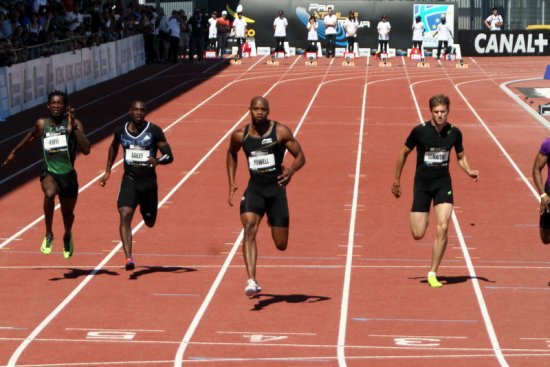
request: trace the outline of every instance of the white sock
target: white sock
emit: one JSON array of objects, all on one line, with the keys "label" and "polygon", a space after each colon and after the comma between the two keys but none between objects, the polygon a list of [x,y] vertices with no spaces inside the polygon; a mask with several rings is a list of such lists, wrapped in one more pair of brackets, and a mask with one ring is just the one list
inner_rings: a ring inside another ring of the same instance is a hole
[{"label": "white sock", "polygon": [[432,271],[431,270],[428,274],[428,277],[433,276],[435,277],[436,275],[436,273]]}]

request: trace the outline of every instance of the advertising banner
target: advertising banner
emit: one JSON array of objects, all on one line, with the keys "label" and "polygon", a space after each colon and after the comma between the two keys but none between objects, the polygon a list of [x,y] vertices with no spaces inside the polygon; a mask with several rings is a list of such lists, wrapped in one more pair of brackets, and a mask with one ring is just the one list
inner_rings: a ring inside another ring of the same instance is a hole
[{"label": "advertising banner", "polygon": [[414,4],[413,11],[413,15],[411,21],[411,26],[417,16],[420,16],[421,20],[425,26],[425,30],[423,44],[423,48],[436,48],[438,44],[438,38],[435,34],[442,18],[446,18],[446,24],[452,35],[455,40],[457,39],[455,32],[455,9],[454,5],[442,4],[434,5],[418,4]]},{"label": "advertising banner", "polygon": [[550,31],[542,30],[538,31],[503,31],[493,32],[487,31],[483,32],[479,31],[459,31],[460,34],[462,54],[466,56],[523,56],[527,55],[538,56],[546,56],[550,55]]},{"label": "advertising banner", "polygon": [[8,67],[1,67],[0,70],[0,119],[5,120],[10,114],[10,103],[8,91],[9,91],[8,84]]},{"label": "advertising banner", "polygon": [[[279,10],[283,10],[288,22],[286,39],[291,47],[305,48],[307,40],[307,30],[306,26],[311,15],[316,16],[318,27],[318,36],[323,48],[325,38],[323,20],[329,7],[333,7],[333,13],[337,16],[339,23],[337,30],[337,47],[345,47],[347,42],[343,24],[350,11],[354,12],[359,23],[359,30],[357,34],[358,46],[362,48],[378,48],[377,26],[381,19],[382,15],[387,15],[391,28],[389,46],[393,48],[404,49],[410,48],[412,43],[412,23],[415,15],[421,15],[426,26],[426,37],[432,34],[443,16],[447,17],[447,23],[453,31],[456,27],[455,3],[437,4],[417,4],[413,1],[336,0],[321,2],[312,2],[304,0],[281,0],[268,2],[266,1],[248,0],[237,1],[209,0],[209,10],[227,11],[231,21],[236,15],[235,11],[238,4],[242,5],[244,18],[247,23],[247,37],[254,37],[257,46],[264,46],[275,47],[273,24]],[[425,41],[433,43],[429,38]]]},{"label": "advertising banner", "polygon": [[25,64],[15,64],[8,68],[8,82],[10,93],[10,114],[14,114],[19,112],[22,110],[23,100],[23,69],[25,68]]}]

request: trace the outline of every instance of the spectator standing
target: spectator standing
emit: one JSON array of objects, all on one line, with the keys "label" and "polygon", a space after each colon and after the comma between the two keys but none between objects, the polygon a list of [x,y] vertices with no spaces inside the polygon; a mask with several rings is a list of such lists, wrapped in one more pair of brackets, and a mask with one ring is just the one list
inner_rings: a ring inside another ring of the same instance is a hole
[{"label": "spectator standing", "polygon": [[391,25],[388,19],[387,15],[383,15],[380,22],[378,23],[377,28],[378,35],[379,51],[382,53],[387,53],[388,44],[389,42],[391,29]]},{"label": "spectator standing", "polygon": [[275,53],[280,52],[280,51],[284,52],[284,44],[286,36],[286,29],[288,25],[288,20],[284,17],[284,13],[281,9],[278,13],[278,17],[274,21],[273,25],[274,31],[274,35],[276,42]]},{"label": "spectator standing", "polygon": [[335,50],[337,27],[337,18],[335,14],[333,14],[333,8],[329,6],[328,10],[328,14],[324,16],[325,36],[327,42],[326,47],[326,56],[327,58],[335,56]]},{"label": "spectator standing", "polygon": [[230,22],[227,18],[227,11],[223,10],[221,16],[217,20],[216,26],[217,28],[217,46],[219,50],[218,54],[220,58],[222,58],[227,48],[227,39],[229,34],[231,30],[231,26]]},{"label": "spectator standing", "polygon": [[317,34],[318,27],[317,20],[315,16],[316,15],[311,15],[308,22],[307,27],[308,32],[307,41],[307,46],[306,51],[310,51],[309,52],[313,51],[317,52],[318,50],[317,46],[318,38],[318,32]]},{"label": "spectator standing", "polygon": [[239,57],[242,57],[242,47],[245,41],[246,30],[247,26],[246,22],[243,18],[242,16],[242,12],[238,12],[237,14],[237,18],[235,18],[233,22],[233,26],[235,34],[235,38],[237,46],[238,52]]},{"label": "spectator standing", "polygon": [[441,50],[443,47],[445,51],[446,50],[448,46],[448,42],[451,37],[452,39],[452,33],[446,23],[446,19],[447,18],[443,17],[441,19],[441,23],[438,25],[437,30],[434,34],[434,38],[435,37],[437,36],[438,42],[437,53],[437,57],[438,61],[440,58]]},{"label": "spectator standing", "polygon": [[349,12],[348,18],[344,21],[344,27],[348,43],[348,52],[354,52],[354,44],[356,40],[357,36],[357,32],[359,28],[359,24],[356,17],[355,13],[353,10]]},{"label": "spectator standing", "polygon": [[207,49],[210,50],[216,50],[217,46],[216,44],[217,40],[217,20],[218,16],[216,11],[213,11],[210,18],[208,20],[208,42]]},{"label": "spectator standing", "polygon": [[421,50],[423,41],[425,30],[425,26],[423,22],[422,21],[421,16],[416,16],[415,21],[412,26],[413,35],[412,38],[413,48],[417,48]]},{"label": "spectator standing", "polygon": [[196,53],[199,62],[203,61],[203,50],[204,32],[208,29],[208,25],[204,21],[201,10],[197,9],[194,14],[192,18],[188,22],[188,27],[190,34],[190,40],[189,61],[192,62]]},{"label": "spectator standing", "polygon": [[180,18],[178,12],[174,10],[169,20],[170,29],[169,48],[169,56],[168,58],[171,63],[177,63],[179,53],[180,33]]},{"label": "spectator standing", "polygon": [[504,23],[503,24],[503,19],[501,15],[499,13],[498,8],[494,7],[492,10],[492,14],[487,17],[484,22],[488,29],[492,31],[499,31],[501,30]]}]

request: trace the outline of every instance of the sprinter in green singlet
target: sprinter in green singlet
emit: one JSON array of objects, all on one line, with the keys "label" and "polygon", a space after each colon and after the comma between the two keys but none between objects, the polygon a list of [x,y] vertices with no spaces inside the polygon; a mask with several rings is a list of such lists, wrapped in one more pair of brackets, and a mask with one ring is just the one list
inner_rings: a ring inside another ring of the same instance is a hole
[{"label": "sprinter in green singlet", "polygon": [[77,173],[74,169],[74,164],[77,150],[86,155],[90,153],[90,143],[84,132],[82,123],[74,115],[74,109],[68,106],[68,99],[66,93],[55,91],[48,95],[47,108],[51,116],[37,119],[34,126],[9,154],[3,165],[5,165],[14,159],[16,152],[21,148],[37,139],[41,139],[43,148],[43,159],[42,172],[40,176],[41,186],[44,193],[44,210],[46,233],[41,246],[41,252],[46,255],[52,253],[53,233],[52,226],[56,195],[58,195],[62,213],[65,232],[63,238],[63,256],[67,259],[72,256],[74,249],[72,231],[72,227],[74,220],[74,209],[77,201],[78,191]]}]

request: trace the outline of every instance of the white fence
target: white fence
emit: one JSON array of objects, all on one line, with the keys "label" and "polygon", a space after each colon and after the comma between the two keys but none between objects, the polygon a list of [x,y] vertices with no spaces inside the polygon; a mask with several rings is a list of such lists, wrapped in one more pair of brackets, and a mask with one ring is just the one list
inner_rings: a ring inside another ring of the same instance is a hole
[{"label": "white fence", "polygon": [[142,35],[136,35],[127,38],[93,47],[37,59],[7,67],[0,68],[0,117],[4,118],[35,106],[46,102],[48,93],[54,90],[59,90],[72,93],[119,76],[145,64],[144,44]]}]

